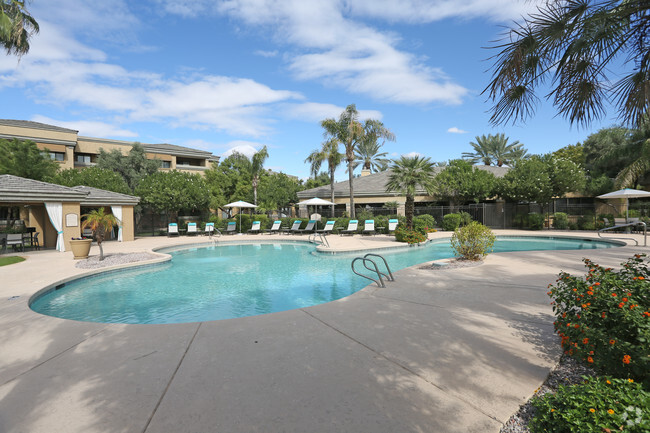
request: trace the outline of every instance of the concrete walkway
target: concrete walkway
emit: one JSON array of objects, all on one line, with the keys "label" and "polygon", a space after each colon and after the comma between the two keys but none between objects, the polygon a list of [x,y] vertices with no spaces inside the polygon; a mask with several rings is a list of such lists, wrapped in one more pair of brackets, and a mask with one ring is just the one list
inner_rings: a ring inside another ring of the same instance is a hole
[{"label": "concrete walkway", "polygon": [[[126,325],[77,322],[39,315],[28,309],[28,298],[45,287],[88,272],[75,268],[71,252],[46,251],[26,253],[26,262],[0,268],[0,433],[238,432],[495,432],[534,392],[560,357],[552,326],[553,318],[546,292],[560,270],[584,274],[582,259],[585,255],[606,266],[615,266],[635,253],[647,251],[644,247],[627,246],[605,250],[528,252],[491,254],[483,265],[465,269],[434,271],[417,266],[396,272],[396,281],[383,290],[372,286],[339,301],[296,310],[239,319],[171,325]],[[146,251],[171,244],[213,242],[202,238],[144,238],[128,243],[105,243],[106,253]],[[343,250],[396,246],[388,236],[364,237],[329,237],[332,249]],[[243,236],[221,237],[219,243],[257,239],[277,240],[279,236]],[[500,234],[595,236],[587,233],[518,232],[495,231]],[[436,233],[431,237],[448,237],[450,233]]]}]

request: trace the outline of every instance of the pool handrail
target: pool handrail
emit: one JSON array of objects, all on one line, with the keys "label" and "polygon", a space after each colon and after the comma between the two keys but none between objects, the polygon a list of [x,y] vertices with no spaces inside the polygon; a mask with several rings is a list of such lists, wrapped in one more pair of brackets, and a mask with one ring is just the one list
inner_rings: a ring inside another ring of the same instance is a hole
[{"label": "pool handrail", "polygon": [[[616,229],[632,227],[636,226],[640,224],[643,226],[644,244],[643,246],[646,247],[647,245],[647,227],[646,223],[642,221],[637,222],[615,225],[616,226],[607,227],[598,230],[597,233],[600,238],[606,239],[601,236],[601,233],[607,231]],[[609,238],[611,239],[618,239],[633,240],[637,246],[639,245],[638,241],[634,238],[622,237]]]}]

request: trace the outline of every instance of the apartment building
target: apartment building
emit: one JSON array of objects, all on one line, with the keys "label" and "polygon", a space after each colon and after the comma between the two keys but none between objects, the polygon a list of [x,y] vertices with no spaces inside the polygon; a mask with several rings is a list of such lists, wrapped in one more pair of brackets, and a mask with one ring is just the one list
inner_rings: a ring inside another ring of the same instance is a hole
[{"label": "apartment building", "polygon": [[[49,152],[51,158],[60,164],[61,169],[80,168],[92,166],[96,164],[101,149],[108,151],[117,150],[127,155],[135,142],[80,136],[76,130],[31,121],[4,119],[0,119],[0,139],[12,139],[29,140],[35,142],[39,149]],[[160,160],[162,170],[176,170],[200,174],[211,167],[213,162],[218,162],[220,158],[209,152],[165,143],[153,144],[141,143],[146,152],[147,158]]]}]

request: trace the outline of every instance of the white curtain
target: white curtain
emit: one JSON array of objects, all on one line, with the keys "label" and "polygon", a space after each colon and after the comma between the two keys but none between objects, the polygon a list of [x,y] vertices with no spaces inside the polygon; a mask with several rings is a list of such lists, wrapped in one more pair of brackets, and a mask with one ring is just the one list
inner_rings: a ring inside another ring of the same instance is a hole
[{"label": "white curtain", "polygon": [[119,221],[118,237],[117,238],[118,242],[122,242],[123,238],[122,231],[123,231],[122,218],[123,213],[122,210],[122,206],[111,206],[112,212],[113,214]]},{"label": "white curtain", "polygon": [[45,202],[46,210],[51,223],[57,232],[56,250],[63,252],[65,251],[65,248],[63,234],[63,224],[62,203],[51,203]]}]

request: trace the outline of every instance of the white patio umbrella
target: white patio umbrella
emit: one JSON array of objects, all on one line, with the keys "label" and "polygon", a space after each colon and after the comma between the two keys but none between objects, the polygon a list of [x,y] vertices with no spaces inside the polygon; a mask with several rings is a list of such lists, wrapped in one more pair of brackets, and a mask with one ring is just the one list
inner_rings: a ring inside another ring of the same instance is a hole
[{"label": "white patio umbrella", "polygon": [[[335,205],[335,203],[319,198],[315,197],[298,203],[298,205],[307,205],[320,206]],[[315,231],[316,230],[316,226],[314,226]]]},{"label": "white patio umbrella", "polygon": [[628,217],[629,199],[631,198],[650,197],[650,192],[634,189],[626,188],[620,190],[604,194],[596,197],[602,199],[608,199],[625,198],[626,202],[626,221],[628,221]]},{"label": "white patio umbrella", "polygon": [[[257,206],[253,204],[243,201],[237,201],[224,205],[224,207],[250,208],[256,208]],[[241,235],[241,211],[240,214],[240,226],[239,224],[240,233]]]}]

